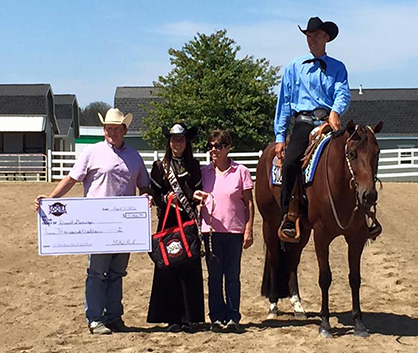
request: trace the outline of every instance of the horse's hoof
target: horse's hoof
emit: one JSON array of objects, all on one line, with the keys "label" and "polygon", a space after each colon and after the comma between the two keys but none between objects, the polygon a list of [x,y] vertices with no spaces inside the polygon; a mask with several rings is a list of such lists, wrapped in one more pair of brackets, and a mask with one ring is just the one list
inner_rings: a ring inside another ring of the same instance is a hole
[{"label": "horse's hoof", "polygon": [[355,330],[354,332],[354,336],[359,337],[361,337],[366,338],[370,336],[370,334],[366,331],[368,330]]},{"label": "horse's hoof", "polygon": [[326,329],[322,327],[319,328],[319,333],[322,337],[327,338],[332,338],[332,335],[329,330]]},{"label": "horse's hoof", "polygon": [[295,310],[294,315],[294,317],[300,319],[307,319],[307,316],[305,312],[296,312]]},{"label": "horse's hoof", "polygon": [[268,320],[273,320],[277,318],[280,314],[280,312],[278,308],[276,307],[277,308],[270,309],[266,318]]}]

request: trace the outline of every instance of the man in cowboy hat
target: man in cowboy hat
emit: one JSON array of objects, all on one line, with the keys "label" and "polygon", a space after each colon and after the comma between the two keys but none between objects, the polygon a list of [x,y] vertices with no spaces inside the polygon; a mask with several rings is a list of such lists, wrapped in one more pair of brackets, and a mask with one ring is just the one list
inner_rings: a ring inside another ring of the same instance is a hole
[{"label": "man in cowboy hat", "polygon": [[[58,198],[63,196],[78,182],[83,182],[85,197],[134,196],[138,187],[140,195],[147,194],[150,181],[144,162],[136,150],[124,144],[124,137],[132,120],[132,114],[125,115],[118,109],[110,108],[104,117],[99,113],[99,118],[103,126],[105,141],[86,147],[82,152],[69,174],[60,182],[49,196],[41,195],[35,200],[35,208],[39,207],[39,199],[43,197]],[[91,334],[109,334],[113,332],[122,332],[128,329],[121,318],[123,313],[122,296],[122,277],[126,275],[126,270],[130,254],[126,253],[123,254],[93,254],[89,255],[85,293],[86,307],[86,317]]]},{"label": "man in cowboy hat", "polygon": [[[278,99],[274,124],[275,138],[276,143],[275,150],[278,160],[284,160],[282,170],[282,181],[281,204],[284,219],[280,231],[290,240],[296,235],[294,222],[287,217],[292,190],[298,173],[300,173],[301,159],[308,144],[308,136],[313,128],[327,121],[334,131],[340,129],[340,116],[347,110],[351,98],[349,89],[347,72],[343,63],[327,55],[325,49],[327,43],[335,39],[339,31],[337,25],[332,22],[323,22],[319,17],[311,17],[305,30],[299,26],[300,31],[305,34],[310,52],[309,54],[292,60],[286,67],[282,77],[280,93]],[[287,131],[292,117],[295,122],[290,140],[285,152],[285,143]]]}]

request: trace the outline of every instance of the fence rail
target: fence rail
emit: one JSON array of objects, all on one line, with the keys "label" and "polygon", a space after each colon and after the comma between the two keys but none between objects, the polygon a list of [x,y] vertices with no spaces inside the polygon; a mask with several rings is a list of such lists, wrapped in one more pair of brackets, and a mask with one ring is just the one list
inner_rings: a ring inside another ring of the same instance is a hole
[{"label": "fence rail", "polygon": [[0,181],[47,181],[47,156],[43,154],[0,154]]},{"label": "fence rail", "polygon": [[[75,162],[76,158],[75,152],[66,152],[52,151],[49,159],[51,162],[51,178],[48,180],[60,180],[65,176],[72,167]],[[229,153],[229,156],[239,163],[246,165],[250,170],[253,180],[255,180],[256,167],[260,156],[262,155],[262,150],[257,152],[233,152]],[[159,151],[149,152],[141,152],[139,151],[149,173],[155,160],[161,159],[164,155],[164,152]],[[201,165],[208,165],[210,162],[210,158],[209,151],[205,153],[195,153],[194,157],[198,159]]]},{"label": "fence rail", "polygon": [[400,149],[391,149],[381,150],[380,154],[378,170],[378,178],[384,181],[418,181],[418,148],[402,148]]},{"label": "fence rail", "polygon": [[[62,179],[72,168],[76,160],[76,156],[75,152],[50,151],[49,149],[47,156],[40,154],[0,154],[0,181],[20,180],[35,181],[54,181]],[[418,181],[418,148],[403,148],[401,149],[393,149],[381,150],[380,155],[378,171],[378,178],[384,181]],[[251,173],[253,180],[255,180],[256,167],[262,151],[256,152],[233,152],[228,155],[239,163],[243,164],[248,167]],[[140,152],[149,173],[154,161],[163,157],[164,152],[158,151],[152,152]],[[207,153],[195,153],[194,156],[200,161],[201,165],[209,165],[211,156]]]}]

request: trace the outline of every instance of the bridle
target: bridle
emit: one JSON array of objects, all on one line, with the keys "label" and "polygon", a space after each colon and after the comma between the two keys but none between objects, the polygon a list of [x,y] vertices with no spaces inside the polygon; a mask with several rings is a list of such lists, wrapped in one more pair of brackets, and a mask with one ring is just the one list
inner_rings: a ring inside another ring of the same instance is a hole
[{"label": "bridle", "polygon": [[[347,166],[351,176],[349,183],[350,190],[355,190],[355,206],[351,212],[350,218],[347,224],[343,226],[338,216],[333,197],[331,192],[329,180],[328,170],[328,158],[330,147],[332,140],[328,143],[326,154],[325,168],[326,182],[328,195],[330,203],[334,218],[338,226],[342,230],[347,230],[351,225],[354,219],[356,213],[359,208],[360,202],[358,188],[359,184],[355,177],[354,170],[353,170],[349,156],[348,145],[349,142],[358,131],[361,126],[357,124],[352,134],[348,138],[345,143],[344,152],[345,150],[345,158]],[[370,227],[374,225],[378,225],[378,222],[376,218],[376,209],[377,201],[376,200],[372,206],[369,209],[365,208],[366,224]],[[370,126],[366,126],[372,133],[374,137],[375,135],[373,130]],[[375,175],[374,179],[375,183],[378,179]]]}]

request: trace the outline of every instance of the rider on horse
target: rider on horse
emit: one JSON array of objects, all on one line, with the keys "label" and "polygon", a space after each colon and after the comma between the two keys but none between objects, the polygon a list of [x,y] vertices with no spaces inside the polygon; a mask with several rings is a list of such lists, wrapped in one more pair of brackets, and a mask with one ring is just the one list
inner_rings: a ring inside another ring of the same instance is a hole
[{"label": "rider on horse", "polygon": [[284,233],[288,239],[294,238],[296,234],[294,218],[288,216],[290,200],[294,184],[301,167],[301,160],[308,145],[309,135],[313,128],[327,121],[334,131],[340,130],[340,116],[347,110],[351,98],[348,83],[348,77],[346,69],[343,63],[328,56],[325,51],[326,43],[332,41],[338,35],[338,26],[332,22],[323,22],[318,16],[309,19],[306,31],[298,27],[306,35],[310,54],[292,60],[286,67],[282,79],[280,92],[277,105],[274,126],[276,141],[275,151],[278,159],[283,159],[285,154],[285,144],[287,132],[291,118],[295,118],[295,122],[286,153],[282,169],[282,181],[281,202],[283,222],[280,231]]}]

